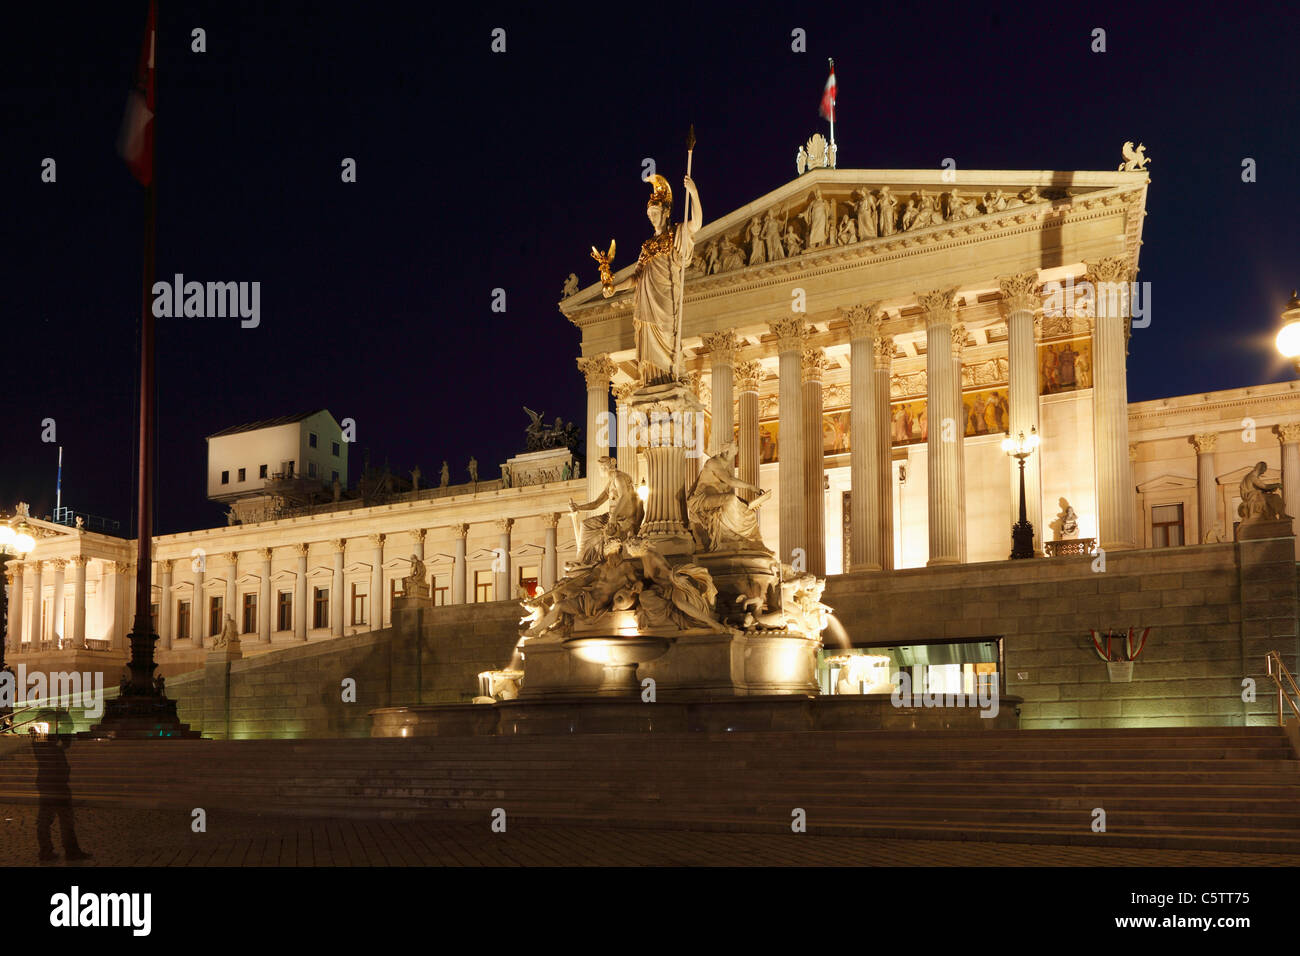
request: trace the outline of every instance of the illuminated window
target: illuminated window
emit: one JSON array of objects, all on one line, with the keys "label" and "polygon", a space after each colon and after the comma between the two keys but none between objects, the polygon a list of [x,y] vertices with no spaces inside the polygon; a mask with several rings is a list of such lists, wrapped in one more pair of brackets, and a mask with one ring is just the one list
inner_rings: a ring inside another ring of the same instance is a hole
[{"label": "illuminated window", "polygon": [[1170,505],[1153,506],[1151,510],[1152,526],[1152,547],[1169,547],[1180,546],[1184,544],[1183,504],[1168,504]]},{"label": "illuminated window", "polygon": [[518,586],[526,596],[531,597],[535,596],[539,585],[539,575],[538,568],[534,566],[532,567],[520,567],[518,574]]},{"label": "illuminated window", "polygon": [[314,612],[313,627],[318,628],[324,628],[329,626],[329,590],[325,588],[314,588]]},{"label": "illuminated window", "polygon": [[293,626],[292,601],[292,592],[284,591],[277,594],[277,631],[291,631]]},{"label": "illuminated window", "polygon": [[190,637],[191,631],[191,603],[188,601],[178,601],[177,605],[176,622],[177,633],[176,635],[178,639],[186,639]]},{"label": "illuminated window", "polygon": [[351,623],[354,625],[364,625],[366,622],[366,594],[358,592],[358,588],[356,584],[351,584]]},{"label": "illuminated window", "polygon": [[484,603],[493,601],[494,580],[494,573],[490,570],[477,570],[475,574],[474,603]]},{"label": "illuminated window", "polygon": [[223,598],[219,596],[213,596],[209,602],[209,636],[213,636],[217,635],[221,632],[223,623]]},{"label": "illuminated window", "polygon": [[243,595],[243,625],[242,634],[255,633],[257,630],[257,596],[254,592]]}]

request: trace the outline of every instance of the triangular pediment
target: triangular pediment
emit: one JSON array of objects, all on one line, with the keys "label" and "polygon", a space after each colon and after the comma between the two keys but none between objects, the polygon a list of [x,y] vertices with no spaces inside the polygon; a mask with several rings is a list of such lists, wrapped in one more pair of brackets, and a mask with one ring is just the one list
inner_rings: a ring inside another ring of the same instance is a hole
[{"label": "triangular pediment", "polygon": [[1137,485],[1137,490],[1143,494],[1174,489],[1183,490],[1197,488],[1197,481],[1195,477],[1170,474],[1164,474]]}]

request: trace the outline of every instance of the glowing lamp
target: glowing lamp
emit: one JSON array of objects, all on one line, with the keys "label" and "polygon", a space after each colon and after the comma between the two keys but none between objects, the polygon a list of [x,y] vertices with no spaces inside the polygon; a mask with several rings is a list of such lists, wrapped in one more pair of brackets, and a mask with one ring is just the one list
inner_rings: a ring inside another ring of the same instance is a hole
[{"label": "glowing lamp", "polygon": [[649,493],[648,486],[644,477],[637,489],[637,496],[643,504],[648,501]]},{"label": "glowing lamp", "polygon": [[1300,372],[1300,296],[1293,290],[1292,296],[1281,316],[1283,325],[1277,334],[1275,341],[1276,348],[1281,355],[1292,362],[1297,371]]}]

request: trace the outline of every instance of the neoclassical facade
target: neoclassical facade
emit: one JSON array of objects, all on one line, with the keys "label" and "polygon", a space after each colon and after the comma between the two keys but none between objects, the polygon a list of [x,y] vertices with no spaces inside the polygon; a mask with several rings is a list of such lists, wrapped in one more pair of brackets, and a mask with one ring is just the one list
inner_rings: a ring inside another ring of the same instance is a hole
[{"label": "neoclassical facade", "polygon": [[[1232,541],[1240,479],[1259,460],[1282,485],[1289,511],[1300,509],[1300,389],[1290,382],[1129,404],[1126,373],[1128,348],[1155,348],[1177,328],[1151,318],[1136,278],[1149,177],[1145,171],[960,171],[954,184],[938,170],[839,170],[818,168],[701,228],[686,283],[683,340],[687,371],[707,415],[704,452],[736,439],[740,478],[774,492],[760,510],[761,533],[783,559],[821,575],[998,561],[1008,558],[1019,495],[1018,465],[1001,448],[1006,435],[1035,432],[1042,441],[1026,465],[1026,503],[1039,555],[1059,535],[1067,504],[1078,521],[1073,535],[1114,551]],[[599,458],[610,453],[637,483],[646,473],[636,417],[625,404],[635,374],[630,296],[603,297],[599,282],[578,290],[571,281],[559,309],[583,334],[577,367],[587,388],[586,459],[580,480],[539,472],[546,480],[509,488],[496,481],[415,491],[373,508],[344,503],[297,516],[158,537],[152,574],[162,669],[170,674],[198,666],[227,614],[236,621],[246,655],[385,627],[413,554],[426,563],[435,605],[514,600],[524,590],[550,586],[576,549],[568,501],[595,499],[603,489]],[[34,520],[39,537],[33,553],[8,563],[10,660],[68,649],[125,655],[134,574],[132,542]]]}]

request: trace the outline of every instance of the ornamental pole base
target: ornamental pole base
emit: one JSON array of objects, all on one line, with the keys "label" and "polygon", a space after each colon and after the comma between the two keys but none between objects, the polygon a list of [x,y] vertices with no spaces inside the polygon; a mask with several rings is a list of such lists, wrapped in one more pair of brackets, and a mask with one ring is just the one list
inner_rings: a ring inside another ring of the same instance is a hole
[{"label": "ornamental pole base", "polygon": [[76,736],[88,739],[199,739],[202,735],[178,719],[175,701],[161,695],[132,695],[106,700],[104,718],[94,727]]},{"label": "ornamental pole base", "polygon": [[1031,559],[1035,557],[1033,542],[1034,533],[1032,524],[1027,521],[1015,523],[1012,530],[1013,547],[1010,557],[1012,559]]}]

